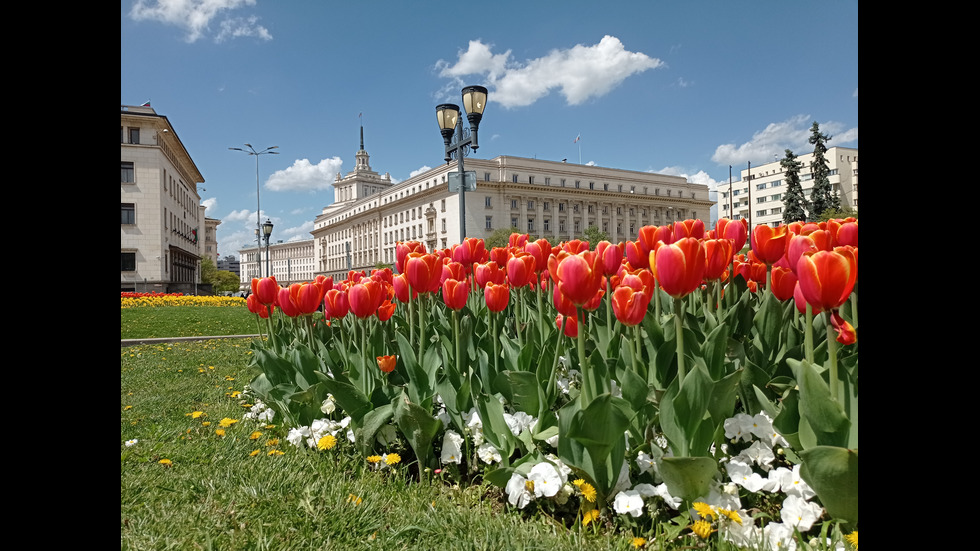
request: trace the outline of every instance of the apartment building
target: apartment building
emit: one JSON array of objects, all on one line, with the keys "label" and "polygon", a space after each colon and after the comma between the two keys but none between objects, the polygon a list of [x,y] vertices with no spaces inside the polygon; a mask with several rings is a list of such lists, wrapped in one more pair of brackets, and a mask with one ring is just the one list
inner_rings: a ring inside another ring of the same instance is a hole
[{"label": "apartment building", "polygon": [[[762,224],[777,226],[783,223],[783,197],[786,192],[785,171],[777,161],[741,170],[739,180],[717,185],[717,210],[719,218],[748,219],[751,226]],[[841,200],[842,207],[858,210],[858,149],[831,146],[825,154],[832,191],[837,193]],[[799,175],[804,195],[808,200],[814,182],[810,164],[813,160],[813,153],[797,156],[802,165]]]},{"label": "apartment building", "polygon": [[217,250],[214,231],[220,221],[206,219],[198,190],[204,179],[167,117],[156,113],[150,105],[136,106],[121,105],[121,291],[174,292],[194,293],[200,291],[200,260],[206,253],[216,258]]},{"label": "apartment building", "polygon": [[252,278],[274,276],[281,286],[287,286],[296,283],[309,282],[313,280],[315,263],[314,256],[314,242],[312,238],[306,240],[270,243],[267,249],[264,243],[258,251],[255,247],[240,249],[239,272],[242,291],[250,289]]}]

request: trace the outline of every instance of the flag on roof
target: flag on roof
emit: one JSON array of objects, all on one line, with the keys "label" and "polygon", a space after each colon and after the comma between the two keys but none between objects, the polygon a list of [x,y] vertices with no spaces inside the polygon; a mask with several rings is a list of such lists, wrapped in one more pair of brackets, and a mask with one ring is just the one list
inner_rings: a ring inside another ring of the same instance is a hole
[{"label": "flag on roof", "polygon": [[148,100],[142,104],[141,103],[141,107],[151,107],[150,100]]},{"label": "flag on roof", "polygon": [[575,139],[573,142],[574,143],[576,143],[581,140],[579,139],[581,138],[580,133]]}]

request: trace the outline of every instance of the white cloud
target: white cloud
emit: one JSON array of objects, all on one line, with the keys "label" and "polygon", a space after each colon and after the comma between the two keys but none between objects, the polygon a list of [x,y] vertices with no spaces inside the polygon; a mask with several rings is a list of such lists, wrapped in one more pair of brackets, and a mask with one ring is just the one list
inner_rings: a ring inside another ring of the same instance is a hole
[{"label": "white cloud", "polygon": [[425,165],[423,165],[423,166],[417,169],[412,171],[409,176],[409,178],[413,177],[419,174],[421,174],[432,169],[429,167]]},{"label": "white cloud", "polygon": [[[210,27],[210,23],[221,13],[247,6],[254,6],[257,0],[136,0],[129,14],[132,19],[138,21],[155,21],[179,27],[186,31],[185,42],[192,43],[205,36]],[[258,18],[254,16],[244,18],[240,17],[226,19],[219,22],[219,32],[215,38],[216,43],[230,37],[253,36],[270,41],[272,37],[267,29],[257,24]]]},{"label": "white cloud", "polygon": [[208,198],[201,201],[201,205],[205,206],[205,215],[213,217],[214,211],[217,205],[217,199],[213,197]]},{"label": "white cloud", "polygon": [[665,167],[659,170],[653,171],[649,171],[658,174],[678,176],[682,176],[692,183],[706,185],[711,191],[715,190],[716,186],[719,183],[702,170],[699,170],[692,175],[684,168],[675,166],[670,167]]},{"label": "white cloud", "polygon": [[485,75],[487,86],[493,88],[492,101],[507,108],[530,105],[557,88],[569,104],[576,105],[606,94],[631,75],[664,65],[662,61],[637,52],[628,52],[618,38],[606,35],[597,44],[590,46],[577,45],[565,50],[552,50],[546,56],[520,63],[510,61],[511,51],[495,55],[490,52],[490,47],[478,40],[470,41],[468,50],[459,53],[457,62],[453,65],[441,59],[435,64],[441,76],[453,78],[454,84],[461,84],[463,75]]},{"label": "white cloud", "polygon": [[297,159],[292,166],[285,169],[277,171],[269,177],[265,184],[266,189],[277,191],[307,191],[311,192],[332,189],[331,186],[342,166],[342,160],[338,156],[328,159],[324,159],[314,166],[308,159]]},{"label": "white cloud", "polygon": [[[724,144],[717,147],[711,160],[723,165],[741,166],[751,162],[759,164],[771,162],[784,157],[786,148],[798,156],[812,152],[812,145],[808,143],[813,119],[808,115],[797,115],[787,120],[770,124],[763,130],[755,133],[749,141],[740,145]],[[832,121],[818,122],[821,132],[832,137],[827,143],[828,147],[841,146],[857,141],[858,128],[847,129],[843,123]]]}]

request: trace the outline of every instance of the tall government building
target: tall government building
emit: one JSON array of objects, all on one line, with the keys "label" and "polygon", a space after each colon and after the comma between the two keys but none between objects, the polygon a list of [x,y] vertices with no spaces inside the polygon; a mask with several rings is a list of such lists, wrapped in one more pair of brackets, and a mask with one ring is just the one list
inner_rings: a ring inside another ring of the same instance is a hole
[{"label": "tall government building", "polygon": [[[640,226],[663,225],[686,219],[700,219],[710,224],[708,186],[690,183],[683,177],[611,168],[499,155],[495,159],[464,158],[464,171],[476,173],[476,190],[465,192],[465,237],[487,238],[496,230],[514,228],[535,238],[546,238],[552,243],[583,237],[585,229],[594,225],[614,242],[636,240]],[[369,271],[379,265],[395,265],[395,244],[399,241],[421,241],[429,251],[450,247],[460,242],[460,194],[449,191],[450,174],[458,171],[455,160],[395,184],[388,173],[382,175],[372,170],[361,130],[361,148],[356,152],[354,169],[343,176],[338,173],[333,183],[335,200],[314,219],[313,240],[315,275],[331,276],[335,280],[345,278],[349,270]]]}]

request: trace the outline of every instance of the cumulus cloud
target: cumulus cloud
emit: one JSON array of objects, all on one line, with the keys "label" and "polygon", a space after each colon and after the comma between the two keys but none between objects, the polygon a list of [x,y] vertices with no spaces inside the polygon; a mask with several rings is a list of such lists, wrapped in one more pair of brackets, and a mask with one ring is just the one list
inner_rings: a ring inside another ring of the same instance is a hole
[{"label": "cumulus cloud", "polygon": [[424,165],[423,166],[415,170],[411,171],[409,178],[413,177],[419,174],[421,174],[427,171],[431,170],[431,167]]},{"label": "cumulus cloud", "polygon": [[215,209],[217,205],[217,199],[213,197],[205,199],[201,200],[201,205],[205,206],[205,216],[213,216]]},{"label": "cumulus cloud", "polygon": [[[784,121],[768,124],[765,129],[755,133],[749,141],[741,144],[723,144],[717,147],[711,159],[722,165],[726,164],[737,166],[751,162],[760,164],[783,158],[788,148],[798,156],[812,152],[812,146],[808,141],[813,120],[809,115],[797,115]],[[832,121],[818,122],[821,132],[830,135],[831,139],[827,143],[828,147],[843,146],[857,141],[858,128],[848,128],[842,123]]]},{"label": "cumulus cloud", "polygon": [[314,165],[307,159],[296,160],[292,166],[276,172],[270,176],[265,185],[266,188],[275,191],[307,191],[312,192],[331,189],[332,182],[341,169],[342,161],[338,156],[328,159],[324,159]]},{"label": "cumulus cloud", "polygon": [[510,49],[502,54],[493,54],[490,47],[478,40],[470,41],[468,49],[460,52],[455,65],[441,59],[435,64],[440,76],[452,78],[454,82],[446,90],[462,83],[462,77],[469,75],[484,75],[488,86],[493,89],[493,101],[507,108],[527,106],[557,89],[570,105],[578,105],[590,99],[605,95],[631,75],[662,66],[664,62],[641,53],[627,51],[619,38],[606,35],[597,44],[589,46],[579,45],[563,50],[555,49],[542,57],[522,62],[512,61]]},{"label": "cumulus cloud", "polygon": [[[257,0],[136,0],[129,14],[132,19],[138,21],[154,21],[176,26],[186,31],[185,42],[192,43],[204,37],[210,29],[211,22],[223,13],[246,6],[254,6]],[[271,40],[272,36],[266,28],[258,24],[258,18],[254,16],[248,17],[230,17],[219,21],[215,41],[220,42],[227,39],[245,36],[257,37],[266,40]]]}]

